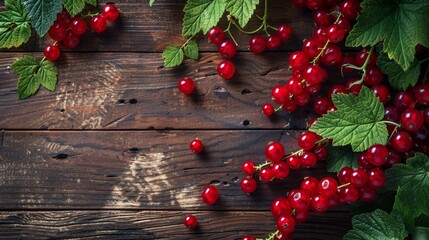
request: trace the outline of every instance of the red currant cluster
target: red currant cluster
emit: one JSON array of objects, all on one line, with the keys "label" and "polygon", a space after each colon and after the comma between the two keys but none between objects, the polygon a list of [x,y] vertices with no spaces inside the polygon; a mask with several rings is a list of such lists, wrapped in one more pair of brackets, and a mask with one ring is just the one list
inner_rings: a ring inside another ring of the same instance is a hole
[{"label": "red currant cluster", "polygon": [[[65,10],[57,15],[57,19],[48,31],[48,36],[56,42],[44,48],[44,55],[47,60],[52,61],[58,60],[61,54],[59,46],[71,49],[76,48],[80,43],[80,39],[87,29],[87,24],[85,20],[80,17],[71,18],[70,14]],[[116,21],[120,14],[118,8],[113,4],[109,3],[103,7],[101,14],[87,15],[92,17],[90,21],[90,27],[95,33],[100,33],[106,30],[107,26],[107,22],[112,22]]]}]

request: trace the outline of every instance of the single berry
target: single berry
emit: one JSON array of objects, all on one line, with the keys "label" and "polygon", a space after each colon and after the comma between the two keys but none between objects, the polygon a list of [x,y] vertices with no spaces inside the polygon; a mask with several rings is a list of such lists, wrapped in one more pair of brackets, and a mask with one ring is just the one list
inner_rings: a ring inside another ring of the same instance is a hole
[{"label": "single berry", "polygon": [[277,34],[280,39],[284,41],[284,40],[288,40],[291,37],[292,33],[292,28],[287,24],[280,24],[277,29]]},{"label": "single berry", "polygon": [[325,27],[317,27],[313,32],[313,38],[317,41],[318,41],[321,46],[322,46],[328,41],[327,28]]},{"label": "single berry", "polygon": [[[356,55],[355,59],[356,61],[356,65],[361,67],[362,66],[363,66],[368,57],[369,51],[368,49],[364,48],[363,49],[359,51]],[[377,59],[376,54],[373,52],[372,52],[369,60],[368,61],[367,67],[372,67],[376,65]]]},{"label": "single berry", "polygon": [[294,96],[294,100],[296,104],[297,105],[303,107],[301,106],[305,106],[309,104],[310,100],[310,96],[308,92],[306,91],[303,92]]},{"label": "single berry", "polygon": [[412,145],[413,147],[413,142],[411,137],[408,132],[404,131],[397,131],[392,137],[390,141],[394,149],[399,152],[406,152],[411,149]]},{"label": "single berry", "polygon": [[323,195],[319,194],[313,197],[311,201],[311,207],[314,212],[318,214],[321,214],[325,212],[329,207],[329,198]]},{"label": "single berry", "polygon": [[62,45],[67,48],[72,49],[77,48],[80,43],[80,37],[76,35],[71,32],[68,32],[66,38],[61,41]]},{"label": "single berry", "polygon": [[51,61],[55,61],[59,58],[61,53],[60,54],[60,49],[55,45],[48,45],[44,50],[44,56],[45,56],[47,60]]},{"label": "single berry", "polygon": [[364,187],[359,189],[359,198],[361,201],[368,202],[373,200],[376,196],[376,190],[373,188],[369,186],[364,186]]},{"label": "single berry", "polygon": [[279,36],[275,35],[270,35],[266,41],[266,47],[271,50],[273,50],[279,48],[281,44],[281,40]]},{"label": "single berry", "polygon": [[424,121],[423,113],[415,109],[408,109],[404,111],[401,116],[401,123],[402,127],[408,131],[416,131],[422,128]]},{"label": "single berry", "polygon": [[197,224],[197,220],[195,216],[191,215],[187,215],[184,219],[184,224],[188,229],[192,229],[196,228],[198,223]]},{"label": "single berry", "polygon": [[346,87],[350,93],[352,93],[357,96],[361,90],[361,89],[363,85],[362,84],[358,84],[356,83],[360,80],[359,79],[354,78],[350,79],[346,84]]},{"label": "single berry", "polygon": [[353,172],[353,169],[349,167],[344,167],[338,172],[337,176],[341,184],[345,184],[350,183],[351,176]]},{"label": "single berry", "polygon": [[304,52],[300,51],[296,51],[292,53],[291,54],[288,59],[290,65],[293,70],[304,70],[304,69],[309,63],[309,59],[307,55]]},{"label": "single berry", "polygon": [[65,26],[69,26],[72,20],[71,16],[70,15],[67,11],[63,11],[57,14],[57,21],[58,23],[63,25]]},{"label": "single berry", "polygon": [[249,41],[249,47],[252,52],[256,54],[263,52],[266,46],[266,42],[264,38],[260,36],[253,36]]},{"label": "single berry", "polygon": [[270,182],[274,177],[272,170],[270,167],[266,167],[262,168],[259,172],[259,179],[263,182]]},{"label": "single berry", "polygon": [[317,161],[326,160],[328,158],[329,154],[329,152],[327,148],[323,145],[317,145],[313,148],[312,152],[316,155],[317,159]]},{"label": "single berry", "polygon": [[338,43],[342,41],[344,38],[346,34],[345,29],[344,29],[340,26],[336,24],[332,24],[327,30],[328,38],[329,41],[334,43]]},{"label": "single berry", "polygon": [[271,212],[272,214],[276,219],[282,216],[286,216],[291,214],[292,209],[287,198],[281,197],[279,197],[274,200],[271,205]]},{"label": "single berry", "polygon": [[298,210],[296,211],[294,216],[293,216],[297,224],[298,223],[302,223],[306,221],[307,221],[307,220],[309,216],[309,210],[308,208],[303,210]]},{"label": "single berry", "polygon": [[275,111],[275,110],[272,104],[264,104],[262,107],[262,113],[266,116],[268,117],[273,115]]},{"label": "single berry", "polygon": [[340,196],[342,202],[349,203],[356,202],[359,198],[359,190],[355,187],[351,185],[347,186],[340,188],[339,192]]},{"label": "single berry", "polygon": [[190,148],[192,152],[197,154],[202,152],[204,148],[202,141],[198,139],[193,140],[190,144]]},{"label": "single berry", "polygon": [[369,154],[366,150],[365,152],[360,153],[357,161],[359,166],[364,169],[370,169],[374,167],[376,167],[370,163],[369,160]]},{"label": "single berry", "polygon": [[300,157],[296,156],[290,156],[286,158],[286,162],[289,167],[290,168],[294,170],[299,169],[301,166],[301,161]]},{"label": "single berry", "polygon": [[244,236],[243,236],[241,240],[254,240],[256,239],[252,236],[250,235],[246,235]]},{"label": "single berry", "polygon": [[309,150],[311,149],[315,146],[316,142],[316,134],[312,132],[306,132],[302,134],[298,137],[298,144],[301,148],[301,149],[305,150]]},{"label": "single berry", "polygon": [[368,180],[367,185],[368,185],[372,188],[377,189],[383,187],[386,180],[386,175],[385,177],[384,171],[378,168],[374,168],[368,171]]},{"label": "single berry", "polygon": [[293,217],[289,216],[283,216],[279,218],[276,223],[277,229],[278,229],[280,233],[288,235],[290,234],[294,231],[295,227],[295,220]]},{"label": "single berry", "polygon": [[221,55],[226,58],[233,58],[236,54],[237,50],[237,46],[236,45],[232,40],[226,39],[218,46],[218,50]]},{"label": "single berry", "polygon": [[295,111],[297,107],[296,102],[292,99],[291,99],[287,101],[282,105],[283,110],[285,110],[287,112],[291,113]]},{"label": "single berry", "polygon": [[114,5],[116,4],[107,4],[103,7],[102,11],[102,15],[107,21],[112,22],[116,21],[118,19],[119,15],[120,14],[118,8]]},{"label": "single berry", "polygon": [[364,79],[366,83],[373,86],[379,84],[380,84],[383,79],[383,75],[380,69],[376,67],[367,67],[367,70],[366,74],[365,79]]},{"label": "single berry", "polygon": [[368,179],[368,175],[366,171],[363,169],[360,168],[356,169],[352,172],[350,180],[350,183],[357,188],[362,188],[366,184]]},{"label": "single berry", "polygon": [[352,20],[356,19],[362,9],[360,5],[359,1],[355,0],[344,0],[340,5],[340,10],[341,14],[347,18],[347,19]]},{"label": "single berry", "polygon": [[268,160],[275,163],[281,161],[285,154],[285,151],[283,146],[278,142],[272,142],[268,144],[265,149],[265,155]]},{"label": "single berry", "polygon": [[414,94],[417,101],[421,104],[425,105],[429,105],[429,83],[425,83],[423,84],[417,85],[414,89]]},{"label": "single berry", "polygon": [[319,193],[319,189],[318,186],[319,182],[316,178],[312,177],[307,177],[305,178],[304,178],[300,185],[300,189],[304,190],[305,191],[312,197]]},{"label": "single berry", "polygon": [[313,103],[313,108],[316,113],[322,115],[327,113],[328,111],[332,106],[331,102],[328,98],[321,96],[320,96],[316,98]]},{"label": "single berry", "polygon": [[202,199],[204,203],[208,205],[211,205],[215,204],[218,198],[219,194],[218,189],[214,186],[209,186],[205,187],[202,193]]},{"label": "single berry", "polygon": [[331,86],[328,92],[328,96],[331,101],[332,101],[332,95],[337,94],[348,94],[349,92],[346,87],[340,84],[335,84]]},{"label": "single berry", "polygon": [[320,83],[324,77],[324,72],[322,68],[320,66],[316,65],[309,65],[304,69],[303,76],[305,80],[308,84],[313,85]]},{"label": "single berry", "polygon": [[257,187],[257,184],[255,180],[251,177],[246,177],[241,180],[240,186],[243,191],[243,192],[247,193],[251,193],[255,191]]},{"label": "single berry", "polygon": [[181,92],[186,95],[191,94],[194,90],[195,86],[194,82],[191,78],[187,77],[181,78],[178,84],[178,88],[180,91]]},{"label": "single berry", "polygon": [[387,158],[389,153],[387,147],[383,145],[379,144],[374,144],[376,145],[372,145],[367,151],[367,156],[368,160],[372,165],[376,166],[380,166],[384,165],[387,161]]},{"label": "single berry", "polygon": [[289,173],[289,168],[287,164],[285,162],[281,161],[276,163],[272,166],[272,170],[274,178],[279,179],[283,179],[287,177]]},{"label": "single berry", "polygon": [[87,25],[85,21],[83,19],[79,18],[73,18],[70,24],[70,29],[74,34],[79,36],[84,34],[86,31]]},{"label": "single berry", "polygon": [[332,24],[332,19],[328,12],[326,10],[321,9],[313,11],[313,19],[316,25],[316,26],[320,27],[321,26],[326,27]]},{"label": "single berry", "polygon": [[326,48],[321,57],[321,61],[326,65],[328,66],[332,66],[337,64],[341,61],[342,57],[342,53],[340,48],[336,45],[331,43],[329,43]]},{"label": "single berry", "polygon": [[350,22],[347,18],[341,17],[340,18],[337,22],[336,24],[342,28],[343,30],[344,28],[345,33],[346,33],[350,32],[351,28],[351,26]]},{"label": "single berry", "polygon": [[287,87],[283,85],[278,85],[274,87],[273,88],[271,93],[273,101],[277,103],[278,104],[283,104],[289,100],[289,92]]},{"label": "single berry", "polygon": [[65,39],[67,35],[67,31],[66,26],[57,22],[53,22],[55,23],[49,28],[48,33],[49,37],[52,39],[56,41],[61,41]]},{"label": "single berry", "polygon": [[211,43],[214,44],[218,45],[219,44],[223,41],[225,37],[225,32],[221,29],[223,28],[218,27],[214,27],[210,29],[208,33],[208,38]]},{"label": "single berry", "polygon": [[316,57],[317,57],[320,52],[322,47],[321,46],[319,42],[313,38],[308,38],[310,39],[306,39],[303,43],[302,50],[308,57],[312,59]]},{"label": "single berry", "polygon": [[246,175],[251,175],[256,171],[254,162],[249,160],[250,161],[245,161],[242,165],[242,169],[243,173],[248,174]]},{"label": "single berry", "polygon": [[337,193],[338,184],[336,180],[334,178],[330,177],[325,177],[320,180],[318,187],[318,189],[321,194],[322,195],[328,197],[328,198],[332,196]]},{"label": "single berry", "polygon": [[310,206],[311,201],[310,198],[309,194],[305,191],[301,190],[294,190],[289,196],[288,194],[288,199],[289,203],[292,208],[293,209],[297,209],[295,210],[300,211],[308,209]]},{"label": "single berry", "polygon": [[98,15],[93,17],[92,18],[90,22],[90,27],[94,32],[99,33],[104,32],[106,30],[107,26],[107,22],[105,18],[102,16]]},{"label": "single berry", "polygon": [[217,68],[217,72],[219,76],[226,80],[230,79],[234,76],[235,72],[235,67],[233,63],[227,60],[224,60],[218,64]]},{"label": "single berry", "polygon": [[302,83],[300,79],[296,77],[293,77],[289,79],[286,85],[290,93],[295,95],[300,94],[303,90],[304,88]]},{"label": "single berry", "polygon": [[306,151],[300,156],[301,166],[301,167],[306,168],[315,167],[317,162],[317,158],[315,154],[312,152]]},{"label": "single berry", "polygon": [[415,99],[413,94],[407,91],[401,91],[396,94],[393,100],[393,105],[401,112],[407,109],[413,108],[415,104],[416,99]]},{"label": "single berry", "polygon": [[389,88],[384,85],[380,84],[376,85],[371,88],[371,91],[375,93],[375,94],[383,104],[387,104],[389,101],[391,97]]}]

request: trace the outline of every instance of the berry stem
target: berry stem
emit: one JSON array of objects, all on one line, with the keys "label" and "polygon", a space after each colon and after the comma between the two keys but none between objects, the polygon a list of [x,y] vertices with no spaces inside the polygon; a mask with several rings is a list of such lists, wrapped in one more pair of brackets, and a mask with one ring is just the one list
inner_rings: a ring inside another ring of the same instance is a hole
[{"label": "berry stem", "polygon": [[84,15],[81,15],[81,18],[91,17],[91,18],[95,16],[100,15],[100,13],[92,13],[90,12]]},{"label": "berry stem", "polygon": [[[265,0],[264,9],[264,13],[263,17],[257,16],[262,22],[260,26],[256,29],[252,31],[247,31],[245,30],[241,27],[237,23],[234,18],[230,15],[227,16],[228,21],[234,25],[240,32],[250,35],[254,34],[262,30],[264,30],[269,36],[267,29],[269,26],[267,23],[268,10],[267,6],[268,4],[268,0]],[[228,25],[227,31],[229,32],[229,27]]]},{"label": "berry stem", "polygon": [[262,239],[258,238],[255,240],[274,240],[277,235],[279,234],[279,230],[276,230],[278,231],[272,233],[267,236],[269,237]]},{"label": "berry stem", "polygon": [[336,188],[339,189],[340,189],[347,186],[351,185],[351,183],[347,183],[340,185]]},{"label": "berry stem", "polygon": [[277,112],[281,110],[282,109],[282,105],[278,106],[280,107],[275,108],[275,112]]},{"label": "berry stem", "polygon": [[397,127],[400,127],[401,125],[395,122],[389,121],[384,120],[386,121],[380,121],[383,123],[389,124],[393,125]]},{"label": "berry stem", "polygon": [[360,80],[353,83],[348,87],[350,88],[354,85],[358,84],[362,84],[366,76],[366,68],[368,64],[372,53],[374,49],[375,45],[374,45],[372,46],[371,46],[370,50],[364,63],[361,67],[355,66],[356,65],[347,64],[343,65],[341,69],[341,71],[343,67],[354,68],[352,69],[363,71],[362,76]]},{"label": "berry stem", "polygon": [[[317,63],[320,58],[323,54],[327,47],[330,42],[331,41],[327,40],[322,49],[316,57],[317,58],[315,58],[311,61],[311,65],[312,63],[313,65]],[[339,13],[337,18],[334,23],[334,24],[338,23],[338,22],[342,15],[343,14]]]},{"label": "berry stem", "polygon": [[181,49],[185,47],[189,42],[191,40],[196,36],[194,35],[192,36],[188,39],[187,40],[184,44],[180,47]]}]

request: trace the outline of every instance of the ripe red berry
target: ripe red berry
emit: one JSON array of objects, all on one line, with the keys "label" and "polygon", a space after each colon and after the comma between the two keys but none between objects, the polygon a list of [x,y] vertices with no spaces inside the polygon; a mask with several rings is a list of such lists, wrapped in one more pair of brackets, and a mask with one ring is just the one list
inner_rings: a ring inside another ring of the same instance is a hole
[{"label": "ripe red berry", "polygon": [[313,197],[311,201],[311,207],[314,212],[318,214],[321,214],[325,212],[329,207],[329,198],[323,195],[319,194]]},{"label": "ripe red berry", "polygon": [[305,178],[304,178],[300,185],[300,189],[304,190],[305,191],[312,197],[319,193],[319,189],[318,186],[319,182],[316,178],[312,177],[307,177]]},{"label": "ripe red berry", "polygon": [[296,95],[296,94],[300,94],[303,90],[304,89],[303,84],[302,84],[300,79],[296,77],[293,77],[289,79],[286,85],[290,93]]},{"label": "ripe red berry", "polygon": [[317,27],[318,25],[318,27],[322,26],[326,27],[332,24],[332,19],[331,17],[326,10],[322,9],[317,10],[313,11],[313,19]]},{"label": "ripe red berry", "polygon": [[279,179],[283,179],[287,177],[289,173],[289,168],[287,164],[285,162],[281,161],[276,163],[272,166],[272,170],[274,178]]},{"label": "ripe red berry", "polygon": [[292,53],[291,54],[288,59],[290,65],[293,70],[304,70],[304,69],[309,63],[309,59],[307,55],[304,52],[300,51],[296,51]]},{"label": "ripe red berry", "polygon": [[363,169],[360,168],[356,169],[352,172],[350,180],[350,183],[357,188],[362,188],[366,184],[368,179],[368,175],[366,171]]},{"label": "ripe red berry", "polygon": [[408,109],[404,111],[401,116],[401,123],[402,127],[408,131],[416,131],[422,128],[424,121],[423,113],[415,109]]},{"label": "ripe red berry", "polygon": [[268,117],[273,115],[275,111],[275,110],[272,104],[264,104],[262,107],[262,113],[266,116]]},{"label": "ripe red berry", "polygon": [[429,83],[425,83],[423,84],[417,85],[414,89],[414,94],[417,101],[421,104],[425,105],[429,105]]},{"label": "ripe red berry", "polygon": [[276,219],[282,216],[286,216],[291,214],[292,209],[287,198],[281,197],[279,197],[274,200],[271,205],[271,212],[272,214]]},{"label": "ripe red berry", "polygon": [[280,39],[284,41],[284,40],[288,40],[291,37],[292,33],[292,28],[287,24],[280,24],[277,29],[277,34]]},{"label": "ripe red berry", "polygon": [[364,186],[364,187],[359,189],[359,198],[360,200],[365,202],[372,201],[376,196],[376,190],[373,188],[369,186]]},{"label": "ripe red berry", "polygon": [[181,78],[178,84],[178,88],[182,93],[186,95],[191,94],[194,90],[195,86],[194,82],[191,78],[187,77]]},{"label": "ripe red berry", "polygon": [[55,23],[50,27],[48,31],[48,36],[49,34],[50,38],[56,41],[61,41],[66,38],[67,34],[67,31],[66,26],[57,22],[53,22]]},{"label": "ripe red berry", "polygon": [[60,49],[55,45],[48,45],[44,50],[44,56],[45,56],[47,60],[52,61],[56,61],[60,56]]},{"label": "ripe red berry", "polygon": [[386,180],[386,175],[385,177],[384,171],[378,168],[374,168],[368,171],[368,180],[367,185],[368,185],[372,188],[377,189],[383,187]]},{"label": "ripe red berry", "polygon": [[396,151],[401,152],[406,152],[412,148],[413,142],[411,136],[405,131],[398,131],[392,136],[391,141],[393,147]]},{"label": "ripe red berry", "polygon": [[298,145],[304,150],[309,150],[313,148],[315,146],[316,142],[316,134],[312,132],[306,132],[302,134],[298,137]]},{"label": "ripe red berry", "polygon": [[334,178],[330,177],[326,177],[322,179],[321,179],[318,186],[318,190],[321,194],[322,195],[328,197],[328,198],[332,196],[337,192],[338,184],[336,180]]},{"label": "ripe red berry", "polygon": [[296,102],[292,99],[291,99],[287,101],[282,105],[283,110],[285,110],[287,112],[291,113],[295,111],[297,107]]},{"label": "ripe red berry", "polygon": [[301,211],[309,208],[311,202],[309,194],[305,191],[301,190],[295,190],[288,195],[288,199],[289,203],[292,208],[298,210],[296,211]]},{"label": "ripe red berry", "polygon": [[226,80],[230,79],[234,76],[235,72],[235,67],[233,63],[227,60],[224,60],[218,64],[217,68],[217,72],[219,76]]},{"label": "ripe red berry", "polygon": [[302,223],[306,221],[307,221],[307,220],[309,216],[309,210],[308,208],[303,210],[298,210],[296,211],[294,216],[293,216],[297,224],[298,223]]},{"label": "ripe red berry", "polygon": [[359,192],[357,188],[351,185],[343,187],[341,187],[339,192],[340,196],[342,202],[350,203],[355,202],[359,199]]},{"label": "ripe red berry", "polygon": [[251,193],[255,191],[257,187],[257,184],[255,180],[251,177],[246,177],[241,180],[240,186],[243,192],[247,193]]},{"label": "ripe red berry", "polygon": [[370,169],[374,167],[374,165],[373,165],[369,162],[369,158],[368,154],[369,155],[367,151],[360,153],[358,157],[358,159],[357,161],[359,166],[364,169]]},{"label": "ripe red berry", "polygon": [[70,29],[74,34],[79,36],[84,34],[86,31],[87,25],[85,21],[83,19],[79,18],[73,18],[70,24]]},{"label": "ripe red berry", "polygon": [[290,168],[295,170],[300,168],[301,166],[301,161],[299,157],[297,156],[290,156],[286,158],[286,162],[289,167]]},{"label": "ripe red berry", "polygon": [[187,215],[184,219],[184,225],[189,229],[193,229],[197,227],[197,220],[195,216],[191,215]]},{"label": "ripe red berry", "polygon": [[326,48],[321,57],[322,62],[326,65],[328,66],[332,66],[337,64],[341,61],[342,55],[341,49],[336,45],[331,43],[329,43]]},{"label": "ripe red berry", "polygon": [[233,58],[236,54],[237,50],[237,46],[236,45],[232,40],[226,39],[218,46],[218,50],[221,55],[226,58]]},{"label": "ripe red berry", "polygon": [[276,226],[280,233],[287,235],[291,234],[294,231],[296,223],[294,218],[290,216],[283,216],[278,219],[277,218]]},{"label": "ripe red berry", "polygon": [[105,18],[102,16],[98,15],[93,17],[92,18],[90,22],[90,27],[94,32],[99,33],[104,32],[106,30],[107,26],[107,22]]},{"label": "ripe red berry", "polygon": [[289,100],[289,92],[287,87],[283,85],[278,85],[274,87],[273,88],[271,93],[273,101],[279,104],[283,104]]},{"label": "ripe red berry", "polygon": [[255,240],[255,238],[254,237],[250,235],[245,235],[247,236],[243,236],[241,240]]},{"label": "ripe red berry", "polygon": [[275,35],[270,35],[267,40],[266,43],[266,47],[271,50],[273,50],[279,48],[281,44],[281,40],[279,36]]},{"label": "ripe red berry", "polygon": [[403,111],[407,109],[413,108],[416,100],[415,99],[412,93],[405,91],[401,91],[396,94],[393,100],[393,104],[398,110]]},{"label": "ripe red berry", "polygon": [[332,86],[331,86],[328,92],[328,96],[331,101],[332,101],[332,95],[337,94],[347,94],[349,93],[346,87],[340,84],[336,84]]},{"label": "ripe red berry", "polygon": [[360,5],[359,1],[355,0],[344,0],[340,5],[340,10],[341,14],[345,16],[348,19],[352,20],[356,19],[362,9]]},{"label": "ripe red berry", "polygon": [[190,144],[190,148],[192,152],[197,154],[202,152],[204,148],[202,141],[198,139],[193,140]]},{"label": "ripe red berry", "polygon": [[383,79],[383,75],[380,69],[376,67],[367,67],[367,70],[365,78],[365,82],[370,85],[374,86],[375,85],[380,84]]},{"label": "ripe red berry", "polygon": [[345,33],[346,33],[350,32],[351,28],[351,25],[349,20],[343,17],[340,17],[340,18],[337,22],[336,24],[342,28],[343,30],[344,28]]},{"label": "ripe red berry", "polygon": [[[356,55],[355,59],[356,61],[356,65],[359,66],[363,66],[368,56],[369,52],[369,50],[365,48],[361,49]],[[376,55],[373,51],[368,62],[367,67],[371,67],[376,65],[377,59]]]},{"label": "ripe red berry", "polygon": [[202,194],[202,199],[204,203],[208,205],[212,205],[215,204],[218,198],[219,194],[218,189],[214,186],[206,186],[203,191]]},{"label": "ripe red berry", "polygon": [[351,175],[353,173],[353,169],[349,167],[344,167],[338,172],[337,176],[341,184],[345,184],[350,183]]},{"label": "ripe red berry", "polygon": [[308,84],[313,85],[320,83],[324,77],[324,72],[322,68],[320,66],[316,65],[310,65],[305,68],[303,73],[303,77]]},{"label": "ripe red berry", "polygon": [[305,106],[309,104],[310,100],[310,96],[308,92],[306,91],[303,92],[294,96],[294,100],[296,104],[297,105],[303,107],[301,106]]},{"label": "ripe red berry", "polygon": [[385,165],[388,168],[393,166],[394,164],[401,163],[402,159],[401,160],[401,155],[396,151],[392,149],[389,149],[389,152],[388,159]]},{"label": "ripe red berry", "polygon": [[327,31],[328,37],[328,39],[330,42],[337,43],[341,42],[344,38],[346,33],[344,29],[340,26],[336,24],[332,24],[332,25],[328,27]]},{"label": "ripe red berry", "polygon": [[327,28],[325,27],[317,27],[313,32],[313,38],[317,41],[318,41],[321,46],[326,45],[324,44],[328,41]]},{"label": "ripe red berry", "polygon": [[283,146],[278,142],[272,142],[268,144],[265,149],[265,155],[268,160],[275,163],[281,161],[285,154],[285,151]]},{"label": "ripe red berry", "polygon": [[242,165],[242,169],[243,173],[248,174],[246,175],[251,175],[256,171],[254,162],[249,160],[250,161],[245,161]]},{"label": "ripe red berry", "polygon": [[102,11],[102,15],[107,21],[112,22],[116,21],[118,19],[119,15],[120,14],[118,8],[114,5],[116,4],[107,4],[103,7]]},{"label": "ripe red berry", "polygon": [[249,47],[252,52],[256,54],[263,52],[266,46],[266,42],[264,38],[260,36],[254,36],[250,38],[249,43]]},{"label": "ripe red berry", "polygon": [[320,52],[322,47],[321,46],[319,42],[313,38],[308,38],[310,39],[306,39],[303,43],[302,50],[308,57],[312,59],[316,57]]},{"label": "ripe red berry", "polygon": [[376,85],[371,88],[371,91],[375,93],[375,94],[383,104],[387,104],[389,101],[391,97],[389,88],[384,85],[380,84]]},{"label": "ripe red berry", "polygon": [[301,165],[304,169],[305,168],[315,167],[317,162],[317,158],[315,154],[313,152],[305,151],[300,157]]},{"label": "ripe red berry", "polygon": [[71,16],[70,15],[67,11],[63,11],[57,14],[57,22],[60,24],[64,26],[69,26],[72,20]]},{"label": "ripe red berry", "polygon": [[210,29],[207,35],[209,40],[212,44],[216,44],[217,45],[221,43],[224,39],[225,37],[225,33],[222,28],[218,27],[214,27]]},{"label": "ripe red berry", "polygon": [[329,154],[328,149],[323,145],[316,145],[312,150],[315,155],[316,155],[317,159],[317,161],[326,160],[328,158]]},{"label": "ripe red berry", "polygon": [[270,182],[274,177],[272,170],[270,167],[266,167],[262,168],[259,172],[259,179],[263,182]]},{"label": "ripe red berry", "polygon": [[61,40],[62,45],[67,48],[72,49],[76,48],[80,43],[80,37],[76,35],[71,32],[68,32],[65,39],[64,38],[62,42]]},{"label": "ripe red berry", "polygon": [[316,113],[322,115],[327,113],[328,111],[332,106],[330,100],[325,97],[321,96],[320,96],[316,98],[313,103],[313,108]]},{"label": "ripe red berry", "polygon": [[372,145],[367,151],[367,158],[370,163],[375,166],[380,166],[384,165],[387,161],[387,158],[389,153],[387,147],[383,145],[379,144],[374,144],[376,145]]}]

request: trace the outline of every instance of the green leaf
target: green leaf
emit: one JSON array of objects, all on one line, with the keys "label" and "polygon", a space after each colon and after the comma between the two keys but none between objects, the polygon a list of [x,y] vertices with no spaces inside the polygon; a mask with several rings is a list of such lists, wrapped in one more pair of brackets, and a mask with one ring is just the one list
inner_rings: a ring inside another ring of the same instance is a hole
[{"label": "green leaf", "polygon": [[37,77],[38,77],[40,82],[44,87],[50,91],[55,91],[56,86],[57,82],[57,73],[58,75],[57,69],[54,63],[50,61],[43,61],[37,73]]},{"label": "green leaf", "polygon": [[198,59],[199,51],[198,46],[196,42],[197,41],[192,40],[187,43],[187,44],[184,48],[184,50],[185,56],[191,59],[196,60]]},{"label": "green leaf", "polygon": [[32,26],[34,27],[40,36],[44,36],[47,32],[52,24],[53,24],[57,17],[57,13],[62,12],[62,0],[25,0],[24,5],[25,3],[25,8],[27,13],[31,19]]},{"label": "green leaf", "polygon": [[29,19],[26,14],[23,6],[21,1],[15,0],[5,0],[5,6],[7,10],[0,12],[0,48],[7,48],[18,47],[24,43],[28,41],[31,36],[31,28],[29,23]]},{"label": "green leaf", "polygon": [[400,214],[393,212],[390,214],[378,209],[371,213],[366,213],[354,216],[352,219],[353,230],[350,230],[343,238],[343,240],[403,240],[408,234]]},{"label": "green leaf", "polygon": [[327,139],[333,139],[333,146],[343,146],[351,144],[352,150],[356,152],[360,152],[364,151],[374,144],[387,144],[388,133],[386,125],[383,121],[384,113],[384,106],[375,95],[367,87],[363,87],[358,96],[351,94],[336,94],[332,96],[333,102],[335,106],[338,110],[334,112],[329,112],[318,119],[314,125],[309,129]]},{"label": "green leaf", "polygon": [[381,53],[377,59],[377,64],[380,69],[384,74],[388,75],[388,78],[390,85],[398,90],[406,90],[410,86],[415,86],[419,78],[420,72],[421,63],[416,59],[412,62],[409,68],[405,72],[402,67],[393,60],[388,58],[387,54]]},{"label": "green leaf", "polygon": [[358,201],[349,205],[349,209],[351,214],[354,215],[360,214],[362,213],[371,212],[377,209],[380,209],[387,212],[391,212],[392,211],[395,198],[396,192],[392,191],[385,191],[378,189],[376,197],[372,201],[366,202],[362,201]]},{"label": "green leaf", "polygon": [[[393,210],[394,210],[401,215],[404,220],[404,225],[405,223],[406,229],[410,232],[412,232],[414,228],[414,221],[417,216],[414,216],[413,212],[411,210],[410,212],[410,207],[406,205],[399,199],[398,194],[397,194],[394,201]],[[398,190],[400,189],[399,187]]]},{"label": "green leaf", "polygon": [[429,14],[429,1],[425,0],[365,0],[361,3],[362,11],[358,17],[357,21],[346,40],[346,45],[351,47],[368,46],[373,46],[383,40],[383,51],[387,53],[389,58],[393,58],[405,71],[409,68],[414,59],[415,51],[415,46],[419,43],[429,48],[429,30],[427,27],[427,18]]},{"label": "green leaf", "polygon": [[85,0],[64,0],[64,6],[66,9],[70,14],[73,17],[82,12],[85,6]]},{"label": "green leaf", "polygon": [[149,0],[149,5],[152,7],[155,1],[156,0]]},{"label": "green leaf", "polygon": [[86,4],[88,4],[95,7],[96,5],[97,7],[97,0],[84,0]]},{"label": "green leaf", "polygon": [[162,56],[164,60],[164,66],[167,67],[174,67],[179,65],[182,64],[184,58],[184,54],[182,48],[178,46],[171,45],[167,47],[162,54]]},{"label": "green leaf", "polygon": [[192,36],[202,30],[204,34],[208,32],[209,29],[217,24],[219,20],[222,16],[225,11],[226,5],[226,0],[188,0],[184,8],[185,16],[184,14],[182,34],[184,36]]},{"label": "green leaf", "polygon": [[411,239],[414,240],[428,240],[429,238],[429,227],[416,227],[413,232],[412,235]]},{"label": "green leaf", "polygon": [[425,155],[421,153],[416,153],[414,157],[408,159],[405,164],[396,164],[391,168],[386,171],[386,188],[390,190],[399,187],[397,194],[397,199],[405,205],[409,207],[410,215],[413,216],[418,216],[421,214],[429,215],[429,206],[428,202],[429,198],[429,158]]},{"label": "green leaf", "polygon": [[352,150],[349,146],[341,147],[336,147],[328,146],[329,155],[327,159],[326,158],[327,166],[327,171],[330,172],[335,172],[337,173],[344,167],[358,168],[359,166],[357,161],[359,154],[352,151]]},{"label": "green leaf", "polygon": [[256,7],[257,4],[259,4],[259,0],[229,0],[226,8],[230,13],[232,15],[236,18],[237,18],[239,23],[241,27],[245,27],[252,16]]}]

